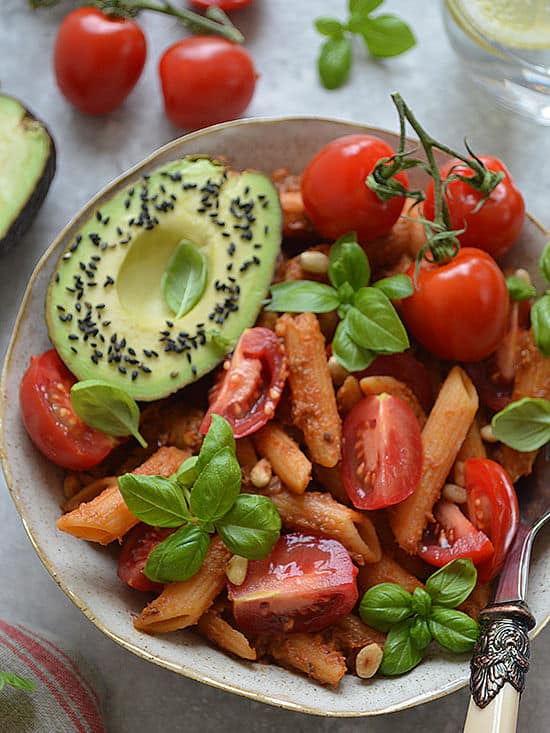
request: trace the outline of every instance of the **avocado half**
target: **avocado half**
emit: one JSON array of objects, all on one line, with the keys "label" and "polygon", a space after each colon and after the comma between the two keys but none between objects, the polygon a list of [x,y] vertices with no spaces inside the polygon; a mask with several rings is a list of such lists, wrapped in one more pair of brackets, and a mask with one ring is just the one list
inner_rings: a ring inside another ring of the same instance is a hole
[{"label": "avocado half", "polygon": [[[282,216],[277,192],[268,177],[256,171],[236,172],[206,157],[190,157],[165,164],[105,201],[80,229],[57,263],[47,292],[46,317],[50,338],[63,361],[78,379],[98,378],[121,387],[137,400],[148,401],[164,397],[211,371],[234,346],[243,330],[254,323],[270,285],[281,244]],[[162,296],[161,280],[169,261],[181,240],[188,240],[201,249],[207,260],[207,282],[201,298],[189,312],[177,320]]]},{"label": "avocado half", "polygon": [[17,99],[0,94],[0,251],[9,249],[29,228],[45,198],[55,173],[56,165],[55,145],[46,127],[29,112]]}]

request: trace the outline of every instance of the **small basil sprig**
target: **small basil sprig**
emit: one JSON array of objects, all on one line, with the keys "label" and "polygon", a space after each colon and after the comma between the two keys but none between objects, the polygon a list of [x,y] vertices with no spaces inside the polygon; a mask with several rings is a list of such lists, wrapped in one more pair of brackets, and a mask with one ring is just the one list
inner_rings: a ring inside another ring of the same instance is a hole
[{"label": "small basil sprig", "polygon": [[517,275],[513,274],[506,277],[506,283],[510,299],[514,301],[524,301],[536,296],[536,290],[530,283]]},{"label": "small basil sprig", "polygon": [[181,318],[193,308],[201,298],[206,287],[207,275],[207,261],[203,252],[188,240],[181,240],[169,261],[161,280],[161,290],[165,301],[174,314],[176,319]]},{"label": "small basil sprig", "polygon": [[147,447],[147,443],[139,432],[140,411],[136,401],[122,389],[98,379],[79,381],[72,386],[70,396],[72,406],[76,414],[89,426],[111,436],[122,436],[133,435],[142,447]]},{"label": "small basil sprig", "polygon": [[359,607],[360,616],[365,623],[383,632],[389,632],[386,639],[380,671],[387,675],[398,675],[411,670],[422,660],[425,650],[433,638],[447,650],[458,653],[471,650],[479,633],[478,624],[470,617],[454,608],[466,600],[477,582],[477,571],[470,559],[456,559],[437,571],[428,578],[425,589],[416,588],[412,594],[397,584],[383,583],[372,587],[365,593]]},{"label": "small basil sprig", "polygon": [[341,320],[337,327],[332,344],[333,354],[348,371],[357,371],[367,368],[377,354],[402,352],[409,347],[409,340],[405,329],[390,299],[401,299],[413,294],[412,280],[404,274],[385,278],[369,286],[371,271],[367,255],[357,242],[355,234],[351,233],[342,237],[333,244],[329,253],[329,278],[331,285],[305,280],[290,281],[277,284],[271,287],[271,300],[266,306],[266,310],[279,311],[321,313],[336,310]]},{"label": "small basil sprig", "polygon": [[327,39],[322,44],[318,60],[318,68],[320,79],[326,89],[335,89],[343,85],[348,78],[352,63],[352,44],[350,36],[356,34],[362,37],[369,53],[375,57],[390,57],[399,55],[410,49],[416,42],[413,32],[405,21],[393,14],[381,14],[373,17],[372,13],[382,4],[383,0],[349,0],[349,16],[347,22],[342,22],[335,18],[325,17],[318,18],[315,22],[316,30]]},{"label": "small basil sprig", "polygon": [[491,423],[492,430],[496,439],[509,446],[519,451],[525,452],[539,449],[550,440],[550,401],[542,398],[535,398],[527,397],[511,403],[493,416]]},{"label": "small basil sprig", "polygon": [[241,494],[241,470],[235,454],[236,445],[231,427],[225,419],[213,414],[210,427],[204,439],[199,455],[188,458],[170,478],[127,473],[117,479],[120,491],[130,511],[141,521],[154,526],[179,528],[152,551],[147,560],[144,572],[149,579],[162,583],[186,580],[196,574],[202,565],[210,544],[210,535],[216,530],[230,551],[249,559],[261,559],[267,556],[280,535],[281,519],[273,502],[266,496]]},{"label": "small basil sprig", "polygon": [[27,691],[34,691],[36,685],[31,681],[9,672],[0,671],[0,691],[2,691],[5,686],[8,685],[16,689]]}]

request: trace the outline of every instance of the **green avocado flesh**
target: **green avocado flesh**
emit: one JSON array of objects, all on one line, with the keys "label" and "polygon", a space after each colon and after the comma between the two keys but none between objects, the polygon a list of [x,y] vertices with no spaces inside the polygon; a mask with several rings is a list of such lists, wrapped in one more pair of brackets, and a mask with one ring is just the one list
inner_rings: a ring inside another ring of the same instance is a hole
[{"label": "green avocado flesh", "polygon": [[[272,279],[281,243],[282,216],[277,192],[268,177],[255,171],[235,172],[207,158],[185,158],[162,166],[104,202],[83,225],[60,258],[48,288],[46,316],[50,338],[63,361],[78,379],[100,378],[127,391],[134,399],[147,401],[164,397],[211,371],[234,346],[243,330],[254,324]],[[181,240],[188,240],[202,250],[207,262],[207,284],[199,301],[178,321],[163,298],[161,282],[168,263]]]},{"label": "green avocado flesh", "polygon": [[17,99],[4,95],[0,95],[0,247],[7,248],[16,242],[30,226],[45,197],[55,172],[55,149],[53,141],[43,124],[34,118]]}]

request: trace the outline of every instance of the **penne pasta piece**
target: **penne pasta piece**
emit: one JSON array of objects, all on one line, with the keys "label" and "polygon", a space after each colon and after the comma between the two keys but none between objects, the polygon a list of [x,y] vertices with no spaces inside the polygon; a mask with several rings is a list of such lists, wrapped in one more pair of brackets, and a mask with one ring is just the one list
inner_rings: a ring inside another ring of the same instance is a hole
[{"label": "penne pasta piece", "polygon": [[383,647],[386,638],[386,634],[378,631],[367,625],[355,614],[347,614],[333,623],[327,630],[339,648],[343,650],[349,658],[350,655],[355,656],[359,650],[371,643],[375,643]]},{"label": "penne pasta piece", "polygon": [[208,553],[198,573],[186,581],[170,583],[166,585],[160,595],[145,607],[134,623],[136,629],[150,633],[163,633],[185,628],[197,624],[202,615],[207,611],[226,584],[225,565],[232,555],[217,535],[212,539]]},{"label": "penne pasta piece", "polygon": [[66,500],[61,506],[64,513],[69,512],[79,507],[83,502],[87,502],[92,500],[106,489],[117,485],[117,476],[108,476],[95,480],[83,487],[76,493]]},{"label": "penne pasta piece", "polygon": [[269,421],[264,427],[254,434],[253,441],[258,453],[269,461],[274,472],[289,489],[298,494],[302,494],[311,480],[311,472],[312,464],[296,443],[276,421]]},{"label": "penne pasta piece", "polygon": [[[104,545],[122,538],[139,521],[128,509],[118,488],[117,482],[104,490],[92,500],[82,504],[68,513],[61,516],[57,522],[57,528],[79,538],[100,543]],[[142,475],[159,475],[167,477],[174,473],[187,457],[187,453],[174,447],[162,447],[132,473]]]},{"label": "penne pasta piece", "polygon": [[342,428],[337,406],[325,349],[325,341],[321,332],[318,319],[312,313],[302,313],[293,319],[286,314],[278,320],[277,333],[283,337],[289,364],[289,381],[292,398],[292,414],[294,422],[302,432],[312,460],[322,466],[331,467],[337,464],[341,456],[341,446]]},{"label": "penne pasta piece", "polygon": [[336,648],[333,642],[326,641],[321,634],[303,633],[293,633],[270,638],[265,643],[266,651],[275,661],[285,667],[303,672],[320,683],[335,686],[346,672],[346,665],[344,657]]},{"label": "penne pasta piece", "polygon": [[452,473],[452,478],[454,482],[460,486],[465,486],[464,475],[464,465],[465,461],[471,458],[487,458],[487,452],[481,436],[478,417],[472,423],[461,446],[453,466]]},{"label": "penne pasta piece", "polygon": [[359,382],[360,388],[364,396],[375,395],[386,393],[397,397],[407,404],[417,418],[421,428],[423,428],[427,419],[425,412],[414,393],[408,385],[390,376],[372,376],[362,378]]},{"label": "penne pasta piece", "polygon": [[345,417],[351,410],[364,396],[359,384],[359,380],[350,374],[344,381],[337,393],[337,404],[341,415]]},{"label": "penne pasta piece", "polygon": [[198,631],[217,646],[235,655],[240,658],[248,660],[256,660],[257,656],[256,652],[242,632],[235,628],[223,618],[217,609],[214,608],[207,611],[200,618],[198,622]]},{"label": "penne pasta piece", "polygon": [[283,489],[276,492],[269,492],[269,496],[276,506],[281,516],[284,526],[291,529],[309,530],[339,541],[345,546],[355,563],[360,564],[377,562],[381,556],[381,550],[375,528],[366,514],[347,507],[339,503],[329,494],[309,491],[300,496]]},{"label": "penne pasta piece", "polygon": [[250,483],[250,474],[253,468],[256,464],[258,460],[257,454],[251,439],[252,438],[247,437],[236,440],[236,456],[241,468],[243,479],[243,484],[248,487]]},{"label": "penne pasta piece", "polygon": [[404,587],[407,591],[412,592],[418,587],[423,587],[423,584],[388,555],[383,554],[381,560],[372,564],[367,564],[359,569],[359,573],[357,578],[360,594],[362,594],[367,590],[375,585],[382,583],[396,583]]},{"label": "penne pasta piece", "polygon": [[413,494],[390,511],[390,523],[398,545],[410,554],[415,553],[425,527],[431,516],[433,507],[439,498],[443,486],[474,418],[478,408],[478,396],[470,379],[460,367],[456,366],[451,369],[443,384],[422,433],[423,463],[421,478]]}]

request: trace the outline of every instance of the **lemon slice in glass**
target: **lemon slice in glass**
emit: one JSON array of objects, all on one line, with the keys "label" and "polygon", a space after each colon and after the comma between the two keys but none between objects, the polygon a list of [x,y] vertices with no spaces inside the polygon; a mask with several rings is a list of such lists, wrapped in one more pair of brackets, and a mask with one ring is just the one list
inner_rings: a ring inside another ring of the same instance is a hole
[{"label": "lemon slice in glass", "polygon": [[550,48],[550,0],[447,0],[447,5],[456,22],[470,36],[475,34],[479,43],[479,35],[499,44],[518,49],[541,49]]}]

